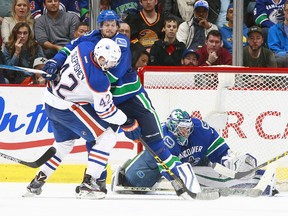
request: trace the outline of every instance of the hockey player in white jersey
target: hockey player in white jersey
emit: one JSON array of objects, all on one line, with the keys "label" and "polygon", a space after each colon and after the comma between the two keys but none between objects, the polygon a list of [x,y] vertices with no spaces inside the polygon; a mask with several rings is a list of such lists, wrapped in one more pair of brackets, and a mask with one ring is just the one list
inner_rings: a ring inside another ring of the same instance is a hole
[{"label": "hockey player in white jersey", "polygon": [[[107,164],[110,153],[116,142],[114,134],[119,129],[119,124],[128,138],[132,133],[135,138],[140,134],[140,128],[134,125],[133,129],[126,125],[131,123],[131,120],[119,109],[113,103],[109,80],[104,71],[117,66],[120,59],[121,53],[120,47],[112,39],[104,38],[96,44],[88,41],[80,43],[71,53],[61,68],[58,79],[54,80],[48,87],[44,97],[45,109],[53,131],[55,141],[53,145],[56,149],[55,155],[43,165],[40,168],[36,176],[27,187],[28,192],[23,196],[40,195],[42,191],[42,187],[47,179],[57,168],[65,156],[70,153],[74,145],[76,139],[81,137],[87,141],[87,145],[91,145],[88,154],[88,163],[83,183],[79,187],[80,193],[77,194],[78,198],[90,198],[97,199],[105,197],[106,192],[105,182],[100,182],[96,181],[104,170]],[[130,130],[126,134],[126,128]]]},{"label": "hockey player in white jersey", "polygon": [[[249,154],[244,154],[240,155],[233,152],[225,141],[214,128],[210,127],[207,123],[196,118],[191,118],[187,112],[180,109],[176,109],[172,111],[167,120],[162,126],[164,134],[164,140],[165,144],[173,155],[177,156],[182,162],[187,162],[191,164],[199,182],[202,187],[217,188],[252,188],[256,186],[264,172],[263,170],[257,171],[255,175],[253,174],[240,179],[233,179],[226,176],[220,175],[210,166],[213,162],[222,164],[228,168],[238,172],[244,172],[252,169],[257,166],[256,158]],[[133,159],[126,162],[123,166],[118,168],[113,175],[112,182],[112,191],[120,191],[126,186],[132,190],[138,188],[143,191],[144,187],[153,188],[156,190],[161,188],[161,175],[155,160],[148,151],[144,150]],[[272,177],[270,182],[263,194],[270,195],[277,193],[277,189],[273,191],[274,177]],[[222,189],[223,193],[229,191]]]}]

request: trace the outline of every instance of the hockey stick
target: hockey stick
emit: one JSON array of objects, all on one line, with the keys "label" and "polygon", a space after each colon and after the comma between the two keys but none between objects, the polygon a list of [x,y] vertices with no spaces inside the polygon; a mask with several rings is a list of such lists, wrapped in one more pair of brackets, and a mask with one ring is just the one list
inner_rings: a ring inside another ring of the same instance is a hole
[{"label": "hockey stick", "polygon": [[[254,197],[258,197],[262,194],[266,187],[262,190],[258,187],[260,187],[259,183],[264,186],[268,178],[265,178],[265,182],[262,181],[261,184],[259,180],[259,182],[255,188],[227,188],[225,187],[221,188],[217,188],[203,187],[202,190],[204,193],[215,192],[219,192],[221,196],[226,196],[224,197],[231,196],[235,196]],[[114,192],[121,194],[133,194],[135,193],[140,194],[153,193],[162,194],[166,194],[171,192],[175,192],[174,188],[172,186],[170,187],[161,187],[161,182],[159,186],[160,187],[140,187],[122,186],[116,185],[118,186],[114,186]],[[266,186],[268,185],[267,183]]]},{"label": "hockey stick", "polygon": [[220,195],[218,192],[204,193],[202,192],[198,193],[194,193],[189,190],[188,189],[181,179],[172,172],[169,168],[158,156],[144,140],[140,137],[139,136],[139,140],[144,146],[151,154],[159,164],[164,167],[169,175],[173,178],[178,185],[180,190],[184,190],[190,197],[194,199],[205,200],[212,200],[217,199],[221,196]]},{"label": "hockey stick", "polygon": [[15,162],[32,168],[37,168],[44,164],[47,161],[56,153],[56,151],[55,147],[50,147],[40,158],[35,161],[31,162],[29,162],[16,158],[12,156],[10,156],[0,152],[0,156],[4,158]]},{"label": "hockey stick", "polygon": [[267,161],[252,169],[248,171],[242,172],[236,172],[218,163],[214,163],[212,166],[215,171],[221,174],[232,178],[239,179],[244,177],[272,163],[288,155],[288,151],[285,151],[285,152]]},{"label": "hockey stick", "polygon": [[46,72],[41,70],[29,68],[14,66],[12,66],[0,64],[0,69],[4,69],[17,71],[22,72],[27,72],[41,74],[46,74]]}]

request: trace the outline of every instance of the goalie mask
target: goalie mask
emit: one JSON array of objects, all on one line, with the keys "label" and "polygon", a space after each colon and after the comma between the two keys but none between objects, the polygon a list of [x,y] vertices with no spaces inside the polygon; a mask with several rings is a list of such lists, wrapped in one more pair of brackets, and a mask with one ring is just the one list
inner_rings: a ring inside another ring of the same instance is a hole
[{"label": "goalie mask", "polygon": [[115,41],[112,40],[107,38],[102,38],[97,44],[94,49],[94,55],[98,64],[101,68],[103,71],[107,71],[107,70],[115,67],[119,64],[121,55],[121,50],[120,48]]},{"label": "goalie mask", "polygon": [[169,131],[173,133],[176,137],[177,135],[177,140],[179,145],[184,146],[188,144],[188,138],[191,133],[192,133],[193,129],[194,126],[190,116],[186,111],[182,111],[181,109],[176,109],[172,111],[167,120],[166,125]]}]

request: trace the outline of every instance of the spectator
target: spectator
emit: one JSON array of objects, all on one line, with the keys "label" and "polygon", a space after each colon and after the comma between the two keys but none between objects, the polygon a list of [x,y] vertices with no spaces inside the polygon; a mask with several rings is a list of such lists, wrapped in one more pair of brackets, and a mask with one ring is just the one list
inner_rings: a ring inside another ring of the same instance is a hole
[{"label": "spectator", "polygon": [[205,44],[206,45],[195,51],[200,55],[199,62],[199,66],[203,66],[222,65],[232,65],[232,56],[230,52],[226,49],[221,46],[222,42],[222,33],[217,30],[213,30],[208,33]]},{"label": "spectator", "polygon": [[[149,61],[149,53],[148,53],[143,45],[141,45],[137,39],[133,40],[130,40],[130,47],[132,58],[132,67],[134,70],[138,70],[139,67],[142,67],[147,65]],[[122,22],[121,21],[118,31],[119,32],[125,35],[130,39],[131,39],[131,29],[128,23]]]},{"label": "spectator", "polygon": [[74,31],[79,22],[79,18],[74,14],[69,13],[59,9],[60,1],[58,0],[44,0],[44,6],[47,10],[47,13],[41,16],[35,20],[35,37],[38,42],[42,47],[44,51],[46,58],[50,59],[61,49],[69,42],[74,38]]},{"label": "spectator", "polygon": [[135,49],[131,51],[132,55],[133,55],[132,60],[132,68],[133,70],[137,70],[142,67],[147,66],[149,61],[150,56],[148,52],[147,52],[145,48],[138,48],[140,49]]},{"label": "spectator", "polygon": [[167,17],[164,21],[164,25],[162,30],[164,33],[164,39],[161,39],[155,42],[152,46],[150,52],[150,60],[149,65],[164,66],[180,66],[181,64],[181,55],[183,52],[185,48],[185,44],[183,42],[179,42],[176,38],[176,33],[178,29],[178,25],[177,21],[175,17]]},{"label": "spectator", "polygon": [[[36,42],[33,37],[32,31],[27,23],[21,22],[15,25],[9,38],[8,42],[4,48],[4,53],[6,64],[9,65],[31,68],[33,67],[34,59],[38,57],[43,57],[44,55],[42,48]],[[15,71],[9,71],[8,77],[9,83],[14,83],[19,84],[27,77],[32,75],[30,73],[26,73]]]},{"label": "spectator", "polygon": [[[222,7],[223,6],[223,8],[225,8],[225,4],[224,6],[222,2],[222,0],[205,0],[207,1],[209,6],[209,10],[207,20],[212,23],[215,24],[216,24],[218,18],[221,12],[222,12],[221,9],[223,10]],[[224,14],[226,14],[226,10],[224,9]],[[226,9],[227,9],[227,7],[229,3],[226,5]]]},{"label": "spectator", "polygon": [[[252,67],[277,67],[275,56],[273,52],[267,48],[263,47],[264,39],[262,29],[258,26],[253,26],[249,28],[248,37],[248,46],[244,47],[243,52],[243,66]],[[235,84],[236,87],[257,87],[257,88],[261,87],[268,86],[272,87],[271,84],[277,85],[279,77],[266,76],[260,75],[248,75],[236,75]],[[268,85],[269,82],[272,83]]]},{"label": "spectator", "polygon": [[277,65],[274,53],[269,49],[263,47],[264,39],[262,31],[260,27],[256,26],[252,26],[249,30],[248,35],[248,46],[244,47],[243,52],[243,66],[252,67],[277,67]]},{"label": "spectator", "polygon": [[[78,0],[78,4],[80,15],[80,21],[83,22],[88,23],[88,25],[90,21],[89,6],[89,1],[87,0]],[[102,2],[101,0],[100,3]],[[100,6],[101,8],[101,3]],[[100,10],[101,12],[101,9]]]},{"label": "spectator", "polygon": [[10,17],[4,17],[4,18],[2,22],[1,29],[2,42],[4,43],[2,47],[3,48],[6,42],[7,43],[9,39],[9,37],[10,35],[14,26],[19,22],[24,22],[28,23],[33,33],[33,29],[34,22],[32,16],[31,18],[31,14],[29,6],[29,1],[27,0],[13,0],[12,5],[12,16]]},{"label": "spectator", "polygon": [[[40,73],[33,73],[32,75],[24,79],[21,83],[23,85],[31,85],[33,84],[44,85],[46,84],[46,80],[44,79]],[[33,67],[35,69],[42,70],[42,69],[47,61],[47,59],[43,57],[39,57],[34,60]]]},{"label": "spectator", "polygon": [[209,31],[214,30],[218,30],[217,26],[207,21],[208,15],[209,6],[207,2],[208,1],[200,0],[195,3],[194,8],[194,15],[190,21],[181,23],[177,32],[176,37],[178,41],[183,42],[186,46],[186,48],[191,48],[195,50],[201,47],[205,44],[205,39]]},{"label": "spectator", "polygon": [[182,53],[181,64],[183,66],[198,66],[198,64],[199,54],[197,52],[192,49],[186,49],[185,51],[184,49],[183,55]]},{"label": "spectator", "polygon": [[134,15],[130,14],[127,17],[125,21],[128,23],[131,28],[131,40],[138,39],[141,44],[145,47],[148,52],[150,52],[150,49],[154,42],[160,39],[162,36],[163,19],[160,13],[156,12],[156,6],[158,2],[158,0],[140,0],[140,4],[143,8],[140,12],[140,13]]},{"label": "spectator", "polygon": [[[36,19],[37,18],[46,13],[47,13],[47,9],[45,7],[44,0],[30,0],[30,7],[32,16]],[[76,15],[80,18],[80,14],[77,2],[77,0],[60,0],[59,9]],[[78,0],[80,4],[83,0]],[[87,0],[87,4],[88,6],[88,2]]]},{"label": "spectator", "polygon": [[90,31],[90,28],[88,23],[84,22],[79,22],[77,26],[75,28],[74,34],[74,38],[77,38],[83,35],[89,31]]},{"label": "spectator", "polygon": [[283,13],[284,1],[286,0],[256,0],[256,2],[254,10],[254,18],[255,24],[261,27],[264,37],[265,44],[267,41],[267,37],[269,28],[271,27],[278,22],[278,21],[283,20]]},{"label": "spectator", "polygon": [[[2,69],[0,69],[0,84],[6,84],[6,80],[4,74],[4,70]],[[5,64],[5,58],[1,50],[0,51],[0,64]]]},{"label": "spectator", "polygon": [[179,24],[183,22],[184,21],[189,21],[192,17],[194,9],[194,3],[197,1],[195,0],[161,0],[159,1],[161,5],[160,8],[161,8],[161,12],[165,17],[168,16],[174,15],[176,17]]},{"label": "spectator", "polygon": [[[233,31],[233,5],[232,3],[228,6],[226,18],[228,22],[221,28],[220,29],[223,39],[223,47],[226,48],[232,55],[232,51],[233,43],[232,45]],[[245,23],[243,23],[243,47],[247,45],[247,35],[248,29]]]},{"label": "spectator", "polygon": [[279,22],[273,26],[269,29],[268,38],[268,45],[269,49],[273,51],[275,54],[277,62],[277,66],[282,68],[284,67],[288,67],[288,32],[288,2],[287,0],[284,4],[284,10],[283,8],[284,14],[284,21]]},{"label": "spectator", "polygon": [[13,14],[11,14],[12,4],[13,0],[4,0],[0,1],[0,27],[1,27],[3,19],[5,18],[3,17],[9,17]]},{"label": "spectator", "polygon": [[142,7],[139,2],[139,0],[112,0],[111,3],[111,10],[114,10],[119,16],[121,20],[125,20],[126,18],[129,14],[134,15],[139,13],[142,8]]},{"label": "spectator", "polygon": [[[218,28],[219,29],[223,27],[227,21],[227,13],[228,7],[231,1],[232,2],[234,1],[232,0],[220,0],[220,1],[218,0],[219,4],[220,2],[220,7],[218,16],[216,18],[215,23]],[[208,1],[210,7],[211,7],[211,3],[210,2],[212,1]],[[213,13],[209,11],[209,15],[211,13]],[[208,19],[209,21],[209,18]]]}]

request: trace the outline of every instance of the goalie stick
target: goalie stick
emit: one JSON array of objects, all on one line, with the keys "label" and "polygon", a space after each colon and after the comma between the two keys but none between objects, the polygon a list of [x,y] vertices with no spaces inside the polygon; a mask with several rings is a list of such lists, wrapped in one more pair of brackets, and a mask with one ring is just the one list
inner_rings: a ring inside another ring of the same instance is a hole
[{"label": "goalie stick", "polygon": [[218,163],[214,163],[212,166],[214,170],[220,174],[224,175],[231,178],[240,179],[270,164],[288,155],[288,151],[285,151],[285,152],[267,161],[252,169],[248,171],[242,172],[236,172]]},{"label": "goalie stick", "polygon": [[14,66],[12,66],[0,64],[0,69],[15,70],[13,71],[26,72],[35,73],[42,74],[46,74],[46,72],[41,70],[29,68]]},{"label": "goalie stick", "polygon": [[[263,191],[257,188],[205,188],[205,187],[201,190],[205,193],[215,192],[219,192],[221,196],[225,197],[230,196],[237,196],[254,197],[260,197]],[[158,194],[156,195],[166,194],[170,192],[175,192],[174,188],[149,187],[139,187],[121,186],[117,185],[114,190],[116,193],[123,194],[131,194],[135,193],[139,194],[143,194],[153,192]]]},{"label": "goalie stick", "polygon": [[0,156],[4,158],[15,162],[32,168],[37,168],[44,164],[47,161],[56,153],[56,151],[55,147],[50,147],[40,158],[35,161],[31,162],[28,162],[8,155],[0,152]]},{"label": "goalie stick", "polygon": [[198,193],[194,193],[189,190],[188,189],[181,179],[172,172],[169,168],[158,156],[150,147],[140,136],[139,139],[139,140],[144,146],[151,154],[159,164],[164,167],[169,175],[175,180],[179,187],[185,191],[191,198],[201,200],[211,200],[218,199],[220,196],[219,192],[206,192],[208,193],[202,192]]}]

